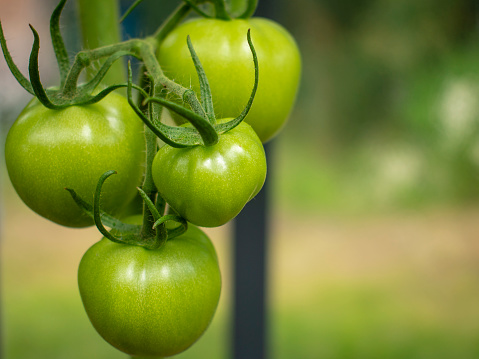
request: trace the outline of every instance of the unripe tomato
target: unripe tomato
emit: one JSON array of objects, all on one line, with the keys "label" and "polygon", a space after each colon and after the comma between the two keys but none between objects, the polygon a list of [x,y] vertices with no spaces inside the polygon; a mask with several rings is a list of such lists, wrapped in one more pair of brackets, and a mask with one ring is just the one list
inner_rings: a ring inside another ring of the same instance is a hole
[{"label": "unripe tomato", "polygon": [[167,242],[157,250],[149,250],[142,247],[115,243],[105,238],[92,246],[84,255],[79,266],[78,279],[81,297],[90,321],[101,336],[114,347],[130,355],[134,356],[162,358],[180,353],[189,347],[199,338],[209,325],[216,310],[221,290],[221,277],[215,249],[206,234],[196,227],[190,225],[186,233]]},{"label": "unripe tomato", "polygon": [[115,170],[118,174],[105,183],[102,195],[102,209],[113,214],[120,212],[134,197],[144,173],[145,143],[142,123],[123,96],[112,93],[96,104],[84,106],[73,106],[60,110],[52,110],[45,107],[35,98],[23,110],[8,132],[5,147],[6,164],[9,176],[16,191],[25,204],[38,214],[56,223],[71,227],[83,227],[93,225],[93,220],[82,211],[73,200],[66,187],[74,189],[83,199],[92,203],[94,193],[99,177],[108,170]]},{"label": "unripe tomato", "polygon": [[204,227],[214,227],[223,225],[236,216],[251,199],[259,192],[263,185],[266,177],[266,160],[263,145],[253,129],[246,123],[242,122],[235,128],[221,135],[217,144],[212,146],[197,146],[185,148],[175,148],[165,145],[157,152],[152,165],[152,176],[160,194],[179,214],[193,224]]},{"label": "unripe tomato", "polygon": [[299,83],[301,67],[300,53],[292,36],[280,25],[270,20],[262,18],[252,18],[248,20],[223,20],[202,18],[187,22],[173,30],[164,40],[159,48],[158,59],[167,76],[186,87],[190,87],[199,94],[200,88],[194,65],[187,47],[186,38],[190,35],[192,43],[206,73],[211,89],[215,112],[218,118],[237,117],[248,102],[254,83],[254,68],[251,51],[247,41],[247,30],[251,28],[251,37],[256,50],[259,64],[259,85],[252,107],[245,121],[251,125],[264,143],[276,135],[288,119],[294,103]]}]

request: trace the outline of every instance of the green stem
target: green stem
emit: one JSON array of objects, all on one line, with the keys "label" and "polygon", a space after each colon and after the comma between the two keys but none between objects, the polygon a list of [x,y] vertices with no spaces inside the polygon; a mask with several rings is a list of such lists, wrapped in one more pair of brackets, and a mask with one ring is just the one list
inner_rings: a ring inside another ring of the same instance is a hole
[{"label": "green stem", "polygon": [[155,50],[157,45],[155,38],[151,37],[143,39],[133,39],[120,43],[89,50],[82,51],[77,54],[73,64],[72,69],[68,75],[66,82],[71,88],[78,78],[80,72],[93,61],[110,56],[119,51],[128,52],[142,59],[145,67],[150,75],[153,82],[159,89],[154,94],[155,97],[159,97],[161,89],[166,89],[171,92],[175,93],[179,97],[185,99],[190,107],[196,111],[202,107],[196,95],[192,96],[188,93],[184,93],[192,91],[176,83],[165,76],[156,58]]},{"label": "green stem", "polygon": [[[157,192],[157,190],[152,178],[151,166],[157,151],[157,138],[149,128],[145,125],[145,133],[147,153],[145,178],[143,185],[143,189],[150,199],[155,203],[160,214],[163,216],[166,204],[164,200]],[[189,5],[185,4],[181,4],[170,16],[156,32],[153,36],[156,40],[156,45],[158,45],[168,34],[172,30],[187,16],[191,9]],[[151,216],[144,216],[143,221],[143,228],[147,227],[151,229]],[[142,68],[141,82],[140,86],[145,89],[148,80],[143,73],[144,68]],[[161,116],[161,108],[157,110],[158,106],[152,103],[148,105],[152,111],[156,111],[158,116]],[[140,95],[138,102],[139,108],[144,98]],[[144,213],[148,213],[150,212],[145,203],[144,206]],[[154,196],[157,197],[155,202]],[[152,116],[152,118],[160,118]]]},{"label": "green stem", "polygon": [[[107,45],[119,43],[121,41],[119,21],[119,9],[118,0],[78,0],[78,13],[80,21],[84,49],[92,49],[101,47]],[[104,85],[108,85],[125,82],[126,78],[125,68],[120,61],[112,66],[103,80]],[[90,78],[94,76],[94,71],[88,71],[87,76]]]},{"label": "green stem", "polygon": [[[158,193],[153,181],[151,167],[154,157],[157,152],[157,137],[145,124],[146,154],[146,166],[144,182],[142,188],[153,203],[155,203],[156,208],[162,217],[164,214],[166,204],[163,198]],[[140,74],[139,86],[147,92],[150,90],[151,84],[147,75],[146,74],[146,68],[142,66]],[[143,102],[146,97],[139,91],[137,100],[137,104],[144,114],[148,115],[149,108],[151,108],[151,104],[144,105]],[[153,224],[150,221],[152,216],[143,216],[143,227],[152,228]],[[151,212],[145,202],[143,200],[143,214]],[[156,195],[156,201],[154,200]]]},{"label": "green stem", "polygon": [[[151,76],[151,78],[155,87],[153,97],[160,97],[160,93],[163,88],[165,88],[174,93],[185,101],[192,108],[195,113],[200,114],[206,119],[207,117],[202,106],[194,92],[176,83],[165,76],[156,58],[155,52],[153,51],[156,41],[154,38],[150,38],[143,41],[139,49],[139,55],[143,61],[144,65],[147,69]],[[202,132],[200,133],[205,141],[205,145],[213,144],[217,142],[217,138],[213,141],[214,143],[210,143],[209,139],[204,137]],[[150,40],[150,46],[148,46],[147,40]]]},{"label": "green stem", "polygon": [[[164,74],[157,60],[156,56],[155,51],[157,44],[155,38],[147,38],[141,42],[141,46],[139,48],[139,56],[142,58],[144,65],[148,71],[155,86],[161,85],[177,95],[182,98],[184,94],[188,89],[182,86],[167,78]],[[154,94],[155,97],[159,96],[159,92]]]},{"label": "green stem", "polygon": [[210,0],[213,2],[215,9],[215,16],[217,19],[226,20],[230,20],[231,18],[228,13],[226,9],[225,1],[223,0]]},{"label": "green stem", "polygon": [[[165,89],[183,99],[193,110],[192,115],[196,114],[200,121],[204,119],[206,123],[193,124],[199,131],[205,145],[212,145],[216,143],[218,139],[213,127],[207,120],[207,116],[197,96],[193,91],[178,84],[166,77],[161,68],[157,60],[155,52],[157,42],[155,38],[152,37],[144,39],[134,39],[117,44],[106,46],[96,49],[83,51],[78,53],[74,61],[73,72],[69,73],[66,82],[65,88],[73,89],[73,85],[78,77],[83,68],[93,61],[104,57],[108,57],[120,51],[130,54],[142,60],[143,64],[149,75],[150,80],[154,84],[155,88],[153,95],[157,100],[155,101],[160,103],[161,91]],[[209,127],[204,131],[204,126]]]},{"label": "green stem", "polygon": [[[91,50],[84,50],[79,52],[76,56],[65,81],[64,90],[64,95],[67,96],[75,93],[77,88],[78,80],[82,71],[86,68],[93,62],[112,55],[119,52],[124,52],[133,53],[137,46],[139,40],[130,40],[122,43],[115,44],[102,47]],[[115,66],[121,65],[121,62],[116,62],[110,67],[103,80],[103,84],[115,84],[125,82],[125,80],[111,83],[112,78],[110,74],[112,70],[115,72]],[[89,77],[93,78],[96,72],[90,74]],[[120,80],[119,76],[116,80]]]},{"label": "green stem", "polygon": [[[145,125],[146,153],[146,168],[144,181],[142,189],[154,204],[157,196],[157,190],[152,177],[152,164],[157,152],[157,136]],[[144,216],[143,217],[142,236],[147,237],[155,233],[153,226],[155,219],[145,201],[144,200],[143,209]],[[162,107],[151,103],[149,105],[149,113],[151,110],[151,118],[161,118]],[[162,200],[161,196],[158,200]]]}]

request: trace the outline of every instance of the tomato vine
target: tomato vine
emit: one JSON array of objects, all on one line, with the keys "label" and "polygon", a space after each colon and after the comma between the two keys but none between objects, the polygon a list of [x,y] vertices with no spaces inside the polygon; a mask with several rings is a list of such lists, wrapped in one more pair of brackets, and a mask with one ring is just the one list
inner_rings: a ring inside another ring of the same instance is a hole
[{"label": "tomato vine", "polygon": [[[7,168],[12,182],[19,195],[32,210],[59,224],[74,227],[94,224],[105,238],[85,253],[79,272],[80,290],[86,311],[98,332],[115,347],[134,356],[164,356],[179,353],[196,341],[209,324],[218,303],[221,284],[216,253],[209,239],[194,225],[206,227],[219,226],[233,219],[262,188],[266,174],[266,161],[261,136],[246,122],[257,97],[263,67],[269,60],[264,58],[263,45],[256,50],[256,41],[261,39],[254,26],[239,29],[248,49],[248,59],[238,56],[236,62],[248,62],[249,75],[240,87],[248,89],[247,99],[226,115],[216,103],[233,100],[213,97],[210,78],[219,79],[203,67],[203,57],[209,63],[211,56],[196,53],[196,44],[202,47],[206,37],[197,32],[181,38],[199,85],[191,88],[163,71],[162,54],[171,51],[162,47],[169,36],[177,32],[189,13],[193,11],[204,18],[231,24],[246,23],[257,7],[258,0],[245,0],[244,11],[236,17],[232,17],[224,0],[183,0],[152,36],[119,41],[88,21],[82,24],[85,36],[105,32],[105,42],[99,39],[98,46],[83,49],[70,61],[60,29],[60,18],[67,0],[60,0],[50,18],[50,33],[61,80],[57,87],[44,87],[39,70],[40,37],[32,25],[33,42],[28,69],[28,78],[18,69],[9,51],[0,21],[0,42],[8,67],[21,86],[35,98],[19,117],[10,130],[6,146]],[[31,158],[33,151],[37,151],[41,160],[52,157],[55,171],[37,179],[33,186],[21,180],[23,174],[38,169],[26,158]],[[141,297],[160,301],[165,308],[153,309],[145,315],[180,333],[173,335],[154,325],[139,325],[145,318],[141,308],[130,305]],[[133,220],[123,218],[120,211],[133,196],[126,194],[126,186],[130,194],[136,191],[143,201],[143,214]],[[140,80],[135,84],[129,62],[126,81],[116,70],[125,57],[136,58],[141,64]],[[135,279],[145,285],[147,292],[138,291],[125,279],[130,265],[140,266],[138,273],[147,273],[148,280]],[[189,122],[180,126],[165,124],[162,120],[163,108]],[[100,146],[118,127],[125,128],[123,137],[113,139],[110,148]],[[88,1],[80,0],[83,19],[95,19]],[[79,131],[86,133],[84,141],[75,146],[69,144]],[[127,295],[120,288],[109,292],[115,281],[124,281]],[[285,92],[291,104],[294,100],[297,82],[291,81],[293,92]],[[87,116],[80,129],[68,120]],[[121,18],[129,16],[142,1],[136,0]],[[37,144],[40,125],[46,128],[42,145]],[[100,121],[112,123],[119,119],[119,125],[98,127]],[[121,323],[119,330],[111,330],[108,321]],[[126,98],[112,92],[126,87]],[[194,274],[180,269],[178,265],[195,268]],[[102,171],[91,171],[96,161],[101,164]],[[187,286],[193,282],[200,284],[191,293]],[[100,302],[102,297],[109,297],[108,309]],[[274,35],[269,41],[281,43],[282,39]],[[158,267],[158,259],[168,264],[164,269]],[[295,55],[293,67],[299,67],[299,56]],[[86,82],[80,82],[85,71],[89,73]],[[283,70],[278,70],[278,77],[287,77]],[[111,1],[97,6],[107,7],[115,3]],[[221,73],[222,81],[229,81],[226,73]],[[109,308],[117,306],[122,310],[111,312]],[[262,92],[273,92],[274,84]],[[174,280],[163,273],[172,271]],[[153,286],[160,286],[165,292],[158,292]],[[53,204],[46,205],[48,198],[54,198]],[[194,320],[200,310],[202,320]],[[273,82],[269,74],[264,82]],[[104,115],[95,118],[94,111]],[[98,273],[100,267],[109,273]],[[126,322],[120,319],[131,315]],[[296,51],[293,47],[284,51]]]}]

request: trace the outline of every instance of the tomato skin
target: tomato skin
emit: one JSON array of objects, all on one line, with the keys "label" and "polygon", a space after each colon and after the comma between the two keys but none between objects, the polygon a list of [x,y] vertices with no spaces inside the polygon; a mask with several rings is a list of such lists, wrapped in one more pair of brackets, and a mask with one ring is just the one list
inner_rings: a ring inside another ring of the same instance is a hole
[{"label": "tomato skin", "polygon": [[84,227],[93,225],[92,219],[84,214],[64,188],[73,188],[84,200],[92,202],[94,191],[100,175],[109,170],[115,170],[119,173],[106,182],[102,194],[102,209],[113,214],[118,213],[132,200],[141,181],[144,169],[145,145],[142,122],[137,117],[123,96],[112,93],[96,104],[85,106],[73,106],[60,110],[53,110],[46,108],[35,98],[26,106],[12,126],[7,136],[5,147],[6,164],[9,176],[16,191],[25,204],[38,214],[56,223],[71,227]]},{"label": "tomato skin", "polygon": [[199,81],[186,42],[187,35],[190,35],[193,46],[205,70],[211,88],[216,118],[237,117],[246,105],[250,97],[254,82],[254,68],[251,51],[246,40],[247,29],[251,29],[251,37],[256,50],[259,64],[259,85],[252,107],[245,121],[251,125],[263,142],[270,140],[280,131],[290,114],[295,100],[300,78],[301,62],[299,50],[292,36],[278,24],[270,20],[262,18],[252,18],[248,20],[237,19],[228,21],[215,19],[197,19],[184,23],[171,32],[164,40],[159,48],[158,59],[167,76],[186,87],[190,87],[199,94]]},{"label": "tomato skin", "polygon": [[152,164],[152,175],[159,192],[167,202],[182,216],[195,225],[206,227],[212,227],[221,226],[236,216],[246,204],[250,200],[259,192],[263,185],[266,177],[266,160],[264,150],[260,140],[252,128],[247,124],[243,122],[235,128],[221,135],[218,144],[211,146],[197,146],[186,148],[175,148],[165,145],[159,150]]},{"label": "tomato skin", "polygon": [[78,275],[79,289],[84,306],[90,320],[97,331],[105,340],[118,349],[130,355],[150,357],[164,357],[174,355],[187,349],[199,338],[209,325],[216,310],[221,290],[221,277],[216,252],[207,235],[198,228],[190,225],[186,233],[167,242],[158,250],[149,250],[141,247],[114,243],[105,238],[93,245],[85,254],[80,263]]}]

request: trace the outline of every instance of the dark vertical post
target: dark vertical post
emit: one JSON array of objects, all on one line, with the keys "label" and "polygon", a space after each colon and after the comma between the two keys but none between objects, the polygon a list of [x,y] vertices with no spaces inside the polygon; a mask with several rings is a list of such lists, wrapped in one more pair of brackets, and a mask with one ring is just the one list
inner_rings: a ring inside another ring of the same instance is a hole
[{"label": "dark vertical post", "polygon": [[[272,143],[264,145],[268,164],[268,172],[265,184],[260,193],[247,205],[234,222],[233,254],[234,262],[233,311],[233,335],[232,358],[237,359],[266,359],[268,355],[268,334],[267,325],[268,321],[267,296],[268,283],[267,278],[268,241],[269,233],[269,207],[270,181],[274,176],[271,165]],[[274,18],[274,12],[278,7],[278,0],[260,0],[255,16]]]},{"label": "dark vertical post", "polygon": [[[268,173],[265,185],[260,193],[247,205],[234,222],[233,254],[234,262],[233,309],[233,332],[232,355],[233,359],[266,359],[268,355],[268,324],[267,291],[268,286],[267,275],[268,243],[269,233],[269,206],[270,182],[274,175],[272,169],[272,143],[267,143],[265,148],[268,165]],[[280,0],[260,0],[255,16],[260,16],[274,19],[279,6]]]}]

